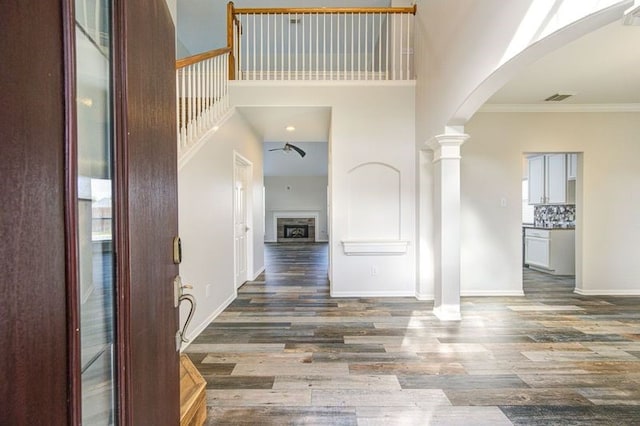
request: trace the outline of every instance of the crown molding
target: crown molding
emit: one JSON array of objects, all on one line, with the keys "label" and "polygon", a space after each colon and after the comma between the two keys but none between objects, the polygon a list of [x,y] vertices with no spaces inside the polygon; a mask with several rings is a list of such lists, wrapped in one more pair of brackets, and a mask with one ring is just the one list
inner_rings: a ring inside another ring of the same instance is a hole
[{"label": "crown molding", "polygon": [[567,113],[574,112],[594,112],[598,113],[605,112],[640,112],[640,103],[626,103],[622,104],[565,104],[561,105],[557,104],[492,104],[484,104],[477,112],[500,113],[509,112],[532,113],[539,112],[543,113],[548,112],[563,112]]}]

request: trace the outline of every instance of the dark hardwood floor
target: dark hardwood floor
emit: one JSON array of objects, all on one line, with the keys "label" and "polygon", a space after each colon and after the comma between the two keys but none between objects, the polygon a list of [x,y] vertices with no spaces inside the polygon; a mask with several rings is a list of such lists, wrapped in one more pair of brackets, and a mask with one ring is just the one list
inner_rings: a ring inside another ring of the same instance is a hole
[{"label": "dark hardwood floor", "polygon": [[215,424],[283,425],[288,424],[329,425],[596,425],[640,425],[640,297],[587,297],[572,293],[574,280],[525,270],[525,297],[465,297],[462,301],[462,322],[440,322],[432,313],[432,303],[408,298],[330,298],[327,279],[327,244],[269,244],[266,248],[266,271],[257,281],[244,284],[237,298],[187,349],[187,353],[207,381],[208,423]]}]

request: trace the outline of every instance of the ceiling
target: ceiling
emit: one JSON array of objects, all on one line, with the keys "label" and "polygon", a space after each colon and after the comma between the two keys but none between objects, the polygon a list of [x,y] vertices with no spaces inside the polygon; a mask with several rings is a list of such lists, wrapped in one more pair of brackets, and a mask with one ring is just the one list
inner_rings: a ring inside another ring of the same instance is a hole
[{"label": "ceiling", "polygon": [[[254,130],[266,142],[327,142],[329,138],[331,111],[329,107],[238,107],[237,111],[247,120]],[[295,131],[286,131],[287,126],[295,126]]]},{"label": "ceiling", "polygon": [[508,83],[488,100],[487,104],[550,104],[543,100],[553,94],[567,92],[576,94],[562,102],[554,102],[553,105],[574,104],[640,104],[640,26],[625,26],[617,21],[591,33],[543,57],[514,79]]},{"label": "ceiling", "polygon": [[[330,128],[331,112],[330,107],[240,107],[236,109],[246,120],[264,142],[264,176],[326,176],[328,172],[328,144]],[[282,148],[287,141],[306,151],[306,155],[303,159],[296,152],[268,151],[271,149]],[[296,129],[292,131],[286,130],[287,126],[292,126]]]}]

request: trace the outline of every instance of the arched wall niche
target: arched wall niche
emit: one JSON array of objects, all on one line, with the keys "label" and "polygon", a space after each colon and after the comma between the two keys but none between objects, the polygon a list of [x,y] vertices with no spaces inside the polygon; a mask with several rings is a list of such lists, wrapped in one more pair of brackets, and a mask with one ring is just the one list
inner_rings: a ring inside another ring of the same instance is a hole
[{"label": "arched wall niche", "polygon": [[391,241],[400,239],[401,231],[401,171],[389,164],[378,162],[362,163],[348,171],[348,190],[349,198],[347,215],[348,225],[348,240],[382,240]]}]

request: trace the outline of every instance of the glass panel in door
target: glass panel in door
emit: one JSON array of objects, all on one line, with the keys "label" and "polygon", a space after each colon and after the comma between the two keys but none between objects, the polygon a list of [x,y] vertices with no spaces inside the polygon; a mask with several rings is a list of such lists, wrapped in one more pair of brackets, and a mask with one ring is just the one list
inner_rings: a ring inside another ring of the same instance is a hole
[{"label": "glass panel in door", "polygon": [[113,221],[114,202],[112,195],[113,106],[111,28],[111,0],[75,0],[76,19],[75,32],[76,56],[78,200],[79,294],[80,312],[82,423],[88,425],[111,425],[116,423],[115,394],[115,344]]}]

